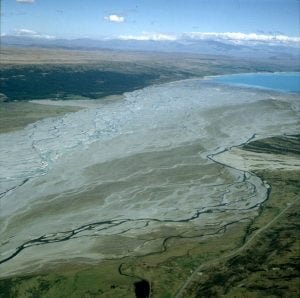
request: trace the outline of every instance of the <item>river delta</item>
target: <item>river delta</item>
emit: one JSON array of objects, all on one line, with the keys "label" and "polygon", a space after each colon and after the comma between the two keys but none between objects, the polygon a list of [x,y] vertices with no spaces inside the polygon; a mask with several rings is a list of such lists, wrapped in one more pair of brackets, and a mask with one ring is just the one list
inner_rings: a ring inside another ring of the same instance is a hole
[{"label": "river delta", "polygon": [[[2,149],[0,159],[5,170],[1,171],[1,278],[20,275],[33,276],[64,265],[73,272],[75,266],[93,268],[119,265],[119,269],[112,276],[111,284],[118,273],[130,282],[126,289],[115,285],[106,291],[101,287],[103,298],[114,290],[116,297],[131,297],[129,290],[134,281],[141,279],[151,280],[138,269],[134,269],[135,260],[149,258],[154,262],[179,259],[186,255],[192,258],[209,258],[208,242],[214,243],[238,229],[236,237],[241,239],[244,230],[259,216],[263,204],[268,200],[271,187],[268,181],[255,174],[253,170],[274,170],[274,156],[268,160],[260,157],[260,153],[244,154],[236,146],[265,138],[283,135],[296,135],[299,130],[299,100],[295,94],[220,85],[213,82],[199,79],[192,79],[152,86],[125,94],[123,99],[99,102],[73,113],[57,118],[47,118],[28,125],[22,130],[0,135]],[[298,157],[287,155],[275,168],[285,171],[298,171],[300,166]],[[185,265],[182,274],[169,294],[173,297],[182,285],[181,279],[197,268],[196,264]],[[167,290],[157,288],[155,279],[151,286],[153,295],[158,297]],[[231,244],[227,243],[222,249],[228,251],[231,245],[238,246],[239,239],[235,239]],[[204,241],[202,252],[198,244]],[[54,288],[48,285],[49,292]]]}]

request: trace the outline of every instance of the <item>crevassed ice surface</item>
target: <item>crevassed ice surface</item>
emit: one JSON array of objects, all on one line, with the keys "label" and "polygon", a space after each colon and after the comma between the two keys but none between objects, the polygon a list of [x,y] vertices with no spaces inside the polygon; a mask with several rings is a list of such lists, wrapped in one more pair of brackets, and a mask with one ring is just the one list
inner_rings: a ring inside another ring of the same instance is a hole
[{"label": "crevassed ice surface", "polygon": [[208,155],[247,141],[255,134],[259,137],[299,132],[299,102],[297,95],[276,93],[267,91],[232,88],[198,80],[188,80],[150,87],[126,94],[124,100],[107,103],[71,114],[59,119],[53,118],[40,121],[30,125],[21,131],[0,135],[1,228],[0,271],[3,276],[17,272],[35,270],[37,265],[55,261],[84,259],[97,260],[163,251],[165,238],[202,237],[221,234],[232,224],[249,220],[255,215],[260,204],[266,199],[267,187],[257,176],[218,164],[207,158]]}]

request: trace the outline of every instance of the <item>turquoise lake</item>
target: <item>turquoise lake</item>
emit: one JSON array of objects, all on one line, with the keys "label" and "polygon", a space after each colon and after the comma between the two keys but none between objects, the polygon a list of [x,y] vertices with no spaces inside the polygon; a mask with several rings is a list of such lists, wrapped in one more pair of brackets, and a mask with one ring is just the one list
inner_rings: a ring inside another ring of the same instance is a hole
[{"label": "turquoise lake", "polygon": [[270,89],[279,91],[290,92],[300,92],[300,72],[286,72],[284,73],[254,73],[240,74],[228,75],[213,77],[212,80],[219,83],[244,87],[250,87],[266,89]]}]

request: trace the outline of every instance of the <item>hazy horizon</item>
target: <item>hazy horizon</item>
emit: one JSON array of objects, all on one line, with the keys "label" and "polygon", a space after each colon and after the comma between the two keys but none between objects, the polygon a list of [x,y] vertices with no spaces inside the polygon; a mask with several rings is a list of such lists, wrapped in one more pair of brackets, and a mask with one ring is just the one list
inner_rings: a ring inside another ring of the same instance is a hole
[{"label": "hazy horizon", "polygon": [[1,4],[1,36],[16,36],[52,39],[74,39],[79,38],[104,39],[172,41],[179,40],[222,40],[240,43],[252,41],[270,43],[274,42],[300,44],[299,17],[300,2],[296,0],[259,1],[255,0],[244,1],[238,0],[223,1],[219,0],[211,1],[144,1],[132,0],[108,2],[99,2],[94,0],[84,1],[76,0],[71,2],[65,1],[54,2],[47,0],[42,1],[34,0],[3,0]]}]

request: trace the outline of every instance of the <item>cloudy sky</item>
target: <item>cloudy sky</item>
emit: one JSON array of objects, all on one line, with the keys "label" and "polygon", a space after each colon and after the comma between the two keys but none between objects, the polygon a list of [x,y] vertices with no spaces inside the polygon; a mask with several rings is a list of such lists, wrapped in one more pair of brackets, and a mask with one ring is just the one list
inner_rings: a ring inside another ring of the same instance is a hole
[{"label": "cloudy sky", "polygon": [[284,39],[288,36],[300,38],[300,22],[299,18],[300,0],[139,0],[27,0],[1,0],[1,35],[16,35],[52,38],[81,38],[85,37],[99,39],[107,38],[171,40],[188,36],[194,38],[208,38],[220,37],[238,39],[269,39],[274,37]]}]

